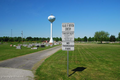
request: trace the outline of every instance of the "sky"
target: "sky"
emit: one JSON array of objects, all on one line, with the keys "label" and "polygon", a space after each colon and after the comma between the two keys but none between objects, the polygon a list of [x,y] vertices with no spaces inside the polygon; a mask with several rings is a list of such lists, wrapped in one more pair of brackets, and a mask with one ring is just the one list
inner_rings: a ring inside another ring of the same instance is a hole
[{"label": "sky", "polygon": [[[0,0],[0,37],[6,36],[11,37],[20,37],[21,35],[21,31],[23,31],[23,37],[25,38],[30,36],[33,37],[50,37],[50,23],[48,20],[48,15],[49,17],[52,13],[56,18],[56,19],[53,23],[53,37],[62,37],[62,23],[74,23],[75,25],[75,35],[74,33],[75,38],[79,38],[78,37],[82,38],[85,36],[89,37],[93,37],[96,31],[103,31],[107,32],[111,35],[115,35],[117,38],[120,31],[120,0]],[[12,31],[12,36],[11,34]]]}]

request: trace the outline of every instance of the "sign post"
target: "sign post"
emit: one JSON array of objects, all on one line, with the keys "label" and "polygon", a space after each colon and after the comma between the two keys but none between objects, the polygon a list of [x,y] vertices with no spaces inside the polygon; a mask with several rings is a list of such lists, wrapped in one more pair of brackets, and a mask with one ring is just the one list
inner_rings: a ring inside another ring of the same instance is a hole
[{"label": "sign post", "polygon": [[62,23],[62,50],[68,51],[67,52],[67,76],[69,76],[69,51],[73,51],[74,49],[74,23]]},{"label": "sign post", "polygon": [[69,78],[69,51],[67,51],[67,75]]}]

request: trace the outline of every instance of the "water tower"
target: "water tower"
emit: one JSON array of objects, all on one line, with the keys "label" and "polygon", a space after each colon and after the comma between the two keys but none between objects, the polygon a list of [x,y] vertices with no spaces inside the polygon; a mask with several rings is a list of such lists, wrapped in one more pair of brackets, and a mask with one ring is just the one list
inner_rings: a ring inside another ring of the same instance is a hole
[{"label": "water tower", "polygon": [[49,43],[52,44],[53,44],[53,40],[52,31],[52,24],[55,20],[55,16],[51,15],[48,17],[48,19],[51,23],[51,32],[50,39]]}]

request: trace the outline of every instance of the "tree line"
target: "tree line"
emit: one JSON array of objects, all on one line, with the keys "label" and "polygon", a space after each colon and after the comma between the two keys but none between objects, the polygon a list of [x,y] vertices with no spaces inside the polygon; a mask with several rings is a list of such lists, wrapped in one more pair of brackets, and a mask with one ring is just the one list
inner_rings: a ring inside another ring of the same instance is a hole
[{"label": "tree line", "polygon": [[[118,33],[118,37],[117,38],[113,35],[112,34],[109,38],[109,33],[104,31],[97,31],[96,33],[95,31],[94,37],[88,37],[88,39],[86,35],[84,38],[80,38],[80,37],[73,39],[76,41],[85,41],[83,42],[92,41],[101,41],[102,44],[102,41],[109,41],[113,42],[116,41],[120,41],[120,32]],[[0,42],[15,42],[28,41],[37,41],[42,42],[47,40],[48,41],[50,40],[49,36],[48,38],[46,38],[42,37],[44,38],[38,37],[29,37],[25,38],[19,37],[12,37],[2,36],[4,37],[0,37]],[[53,40],[56,41],[62,41],[62,38],[60,37],[54,37]]]},{"label": "tree line", "polygon": [[[45,41],[49,41],[51,39],[49,37],[47,38],[42,37],[44,38],[41,37],[29,37],[25,38],[19,37],[12,37],[2,36],[4,37],[0,37],[0,42],[15,42],[28,41],[37,41],[41,42]],[[55,37],[52,39],[55,41],[62,41],[62,38],[60,37],[61,38]]]},{"label": "tree line", "polygon": [[86,36],[83,38],[77,37],[79,38],[75,38],[75,41],[86,41],[84,42],[91,41],[100,41],[102,44],[102,41],[112,41],[110,42],[120,41],[120,32],[118,33],[118,37],[116,37],[113,35],[112,34],[109,38],[109,33],[104,31],[97,31],[96,33],[95,31],[94,37],[91,37],[87,38]]}]

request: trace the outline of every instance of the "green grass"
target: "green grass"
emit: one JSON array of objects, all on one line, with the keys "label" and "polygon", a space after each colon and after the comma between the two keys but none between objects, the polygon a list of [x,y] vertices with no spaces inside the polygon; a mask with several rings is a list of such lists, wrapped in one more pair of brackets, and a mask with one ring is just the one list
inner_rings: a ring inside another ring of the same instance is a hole
[{"label": "green grass", "polygon": [[[10,45],[11,43],[3,43],[5,44],[1,44],[0,47],[0,61],[12,58],[24,55],[28,54],[39,51],[51,48],[50,46],[48,47],[43,48],[39,48],[35,50],[35,49],[28,48],[23,46],[21,48],[23,49],[16,49],[16,47],[10,47]],[[14,45],[15,44],[16,45],[21,43],[14,42],[16,43],[12,43]],[[54,46],[53,46],[51,47],[56,47]]]},{"label": "green grass", "polygon": [[[79,44],[75,45],[75,50],[69,52],[69,72],[70,76],[68,78],[67,75],[67,51],[63,51],[61,50],[57,52],[48,58],[43,63],[36,71],[36,80],[120,80],[120,45],[104,44],[81,44],[77,43]],[[76,71],[71,71],[75,69],[78,68]]]}]

